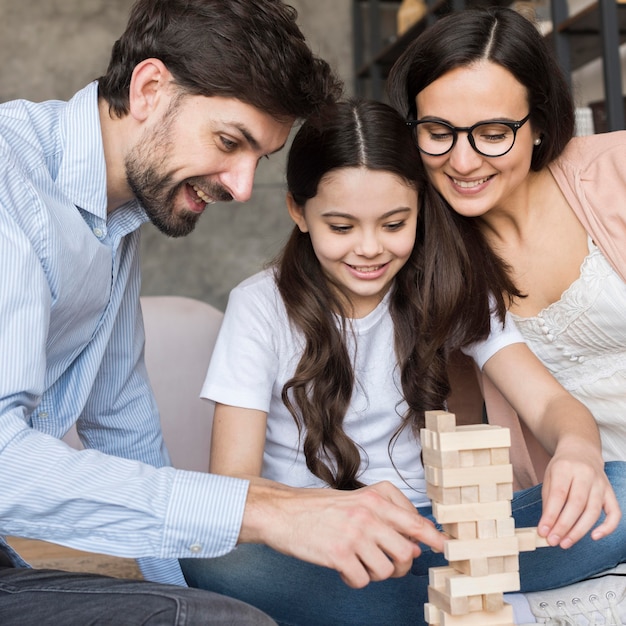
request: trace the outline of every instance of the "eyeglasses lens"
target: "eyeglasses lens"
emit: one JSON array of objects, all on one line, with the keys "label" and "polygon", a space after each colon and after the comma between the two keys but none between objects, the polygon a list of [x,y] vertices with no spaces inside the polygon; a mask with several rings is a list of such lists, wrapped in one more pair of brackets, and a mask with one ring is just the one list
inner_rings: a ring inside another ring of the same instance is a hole
[{"label": "eyeglasses lens", "polygon": [[[488,122],[474,127],[471,133],[476,150],[486,156],[498,156],[502,155],[510,150],[515,140],[515,132],[505,124]],[[451,149],[454,143],[456,131],[447,125],[435,122],[422,122],[415,127],[416,138],[418,146],[423,152],[434,156],[443,155]]]}]

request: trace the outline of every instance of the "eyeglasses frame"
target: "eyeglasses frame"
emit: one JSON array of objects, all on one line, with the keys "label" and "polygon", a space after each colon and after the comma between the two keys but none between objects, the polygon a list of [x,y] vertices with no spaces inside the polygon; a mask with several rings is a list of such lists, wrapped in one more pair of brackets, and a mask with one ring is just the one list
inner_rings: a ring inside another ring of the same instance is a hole
[{"label": "eyeglasses frame", "polygon": [[[444,152],[439,154],[433,154],[425,151],[417,144],[418,150],[426,155],[435,157],[447,154],[453,149],[457,142],[459,132],[466,132],[468,140],[473,150],[482,156],[488,158],[497,158],[505,155],[512,149],[515,144],[517,132],[530,118],[530,111],[523,119],[518,121],[500,120],[498,119],[481,121],[469,127],[456,127],[442,120],[407,120],[406,125],[412,128],[415,133],[418,125],[428,123],[436,123],[444,126],[451,130],[453,134],[453,138],[451,146]],[[501,124],[507,126],[513,133],[513,141],[510,147],[502,153],[497,155],[489,155],[484,153],[477,148],[472,133],[475,128],[487,124]]]}]

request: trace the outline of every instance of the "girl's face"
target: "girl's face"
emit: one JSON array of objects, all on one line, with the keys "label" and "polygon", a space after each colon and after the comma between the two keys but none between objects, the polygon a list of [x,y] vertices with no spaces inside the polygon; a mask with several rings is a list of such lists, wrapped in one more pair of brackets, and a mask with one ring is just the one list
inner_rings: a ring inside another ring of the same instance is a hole
[{"label": "girl's face", "polygon": [[351,314],[358,318],[366,316],[380,303],[396,275],[409,258],[415,244],[418,208],[418,197],[415,189],[393,173],[351,167],[332,171],[321,179],[316,196],[307,201],[304,207],[299,207],[289,194],[287,201],[290,215],[302,232],[308,232],[316,255],[331,285],[338,285],[347,296],[352,309]]},{"label": "girl's face", "polygon": [[[458,214],[469,216],[481,216],[493,209],[504,208],[520,193],[524,193],[526,179],[529,173],[534,140],[540,136],[527,121],[517,132],[514,145],[508,153],[498,157],[485,157],[475,151],[469,143],[467,133],[460,130],[454,147],[443,156],[432,156],[422,153],[422,160],[433,184]],[[479,122],[492,120],[521,121],[529,114],[527,90],[507,69],[489,61],[483,61],[449,71],[429,85],[416,96],[417,118],[442,120],[455,127],[470,127]]]}]

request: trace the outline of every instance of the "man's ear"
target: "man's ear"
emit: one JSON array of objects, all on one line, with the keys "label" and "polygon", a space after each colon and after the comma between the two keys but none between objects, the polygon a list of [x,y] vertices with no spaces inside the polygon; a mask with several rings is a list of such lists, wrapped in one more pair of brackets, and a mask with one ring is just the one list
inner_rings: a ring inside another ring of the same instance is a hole
[{"label": "man's ear", "polygon": [[139,121],[143,121],[162,104],[163,98],[171,98],[172,93],[172,75],[161,60],[153,58],[142,60],[133,70],[129,92],[129,106],[130,114]]},{"label": "man's ear", "polygon": [[291,193],[287,193],[286,202],[289,214],[291,218],[299,228],[301,232],[308,232],[308,227],[304,215],[304,207],[299,206],[296,202]]}]

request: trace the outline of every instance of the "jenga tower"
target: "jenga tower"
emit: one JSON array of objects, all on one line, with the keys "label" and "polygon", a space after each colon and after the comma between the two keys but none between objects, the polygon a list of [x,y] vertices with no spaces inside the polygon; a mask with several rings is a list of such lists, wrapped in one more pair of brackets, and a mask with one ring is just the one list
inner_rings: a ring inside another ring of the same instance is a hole
[{"label": "jenga tower", "polygon": [[450,539],[445,542],[444,555],[450,565],[429,569],[428,602],[425,606],[425,618],[429,625],[454,626],[514,626],[512,607],[503,601],[503,593],[519,590],[519,551],[532,550],[547,543],[536,534],[536,529],[515,529],[511,509],[513,472],[509,460],[510,434],[507,428],[483,424],[457,427],[454,414],[443,411],[426,412],[426,427],[420,432],[428,496],[432,502],[434,516]]}]

